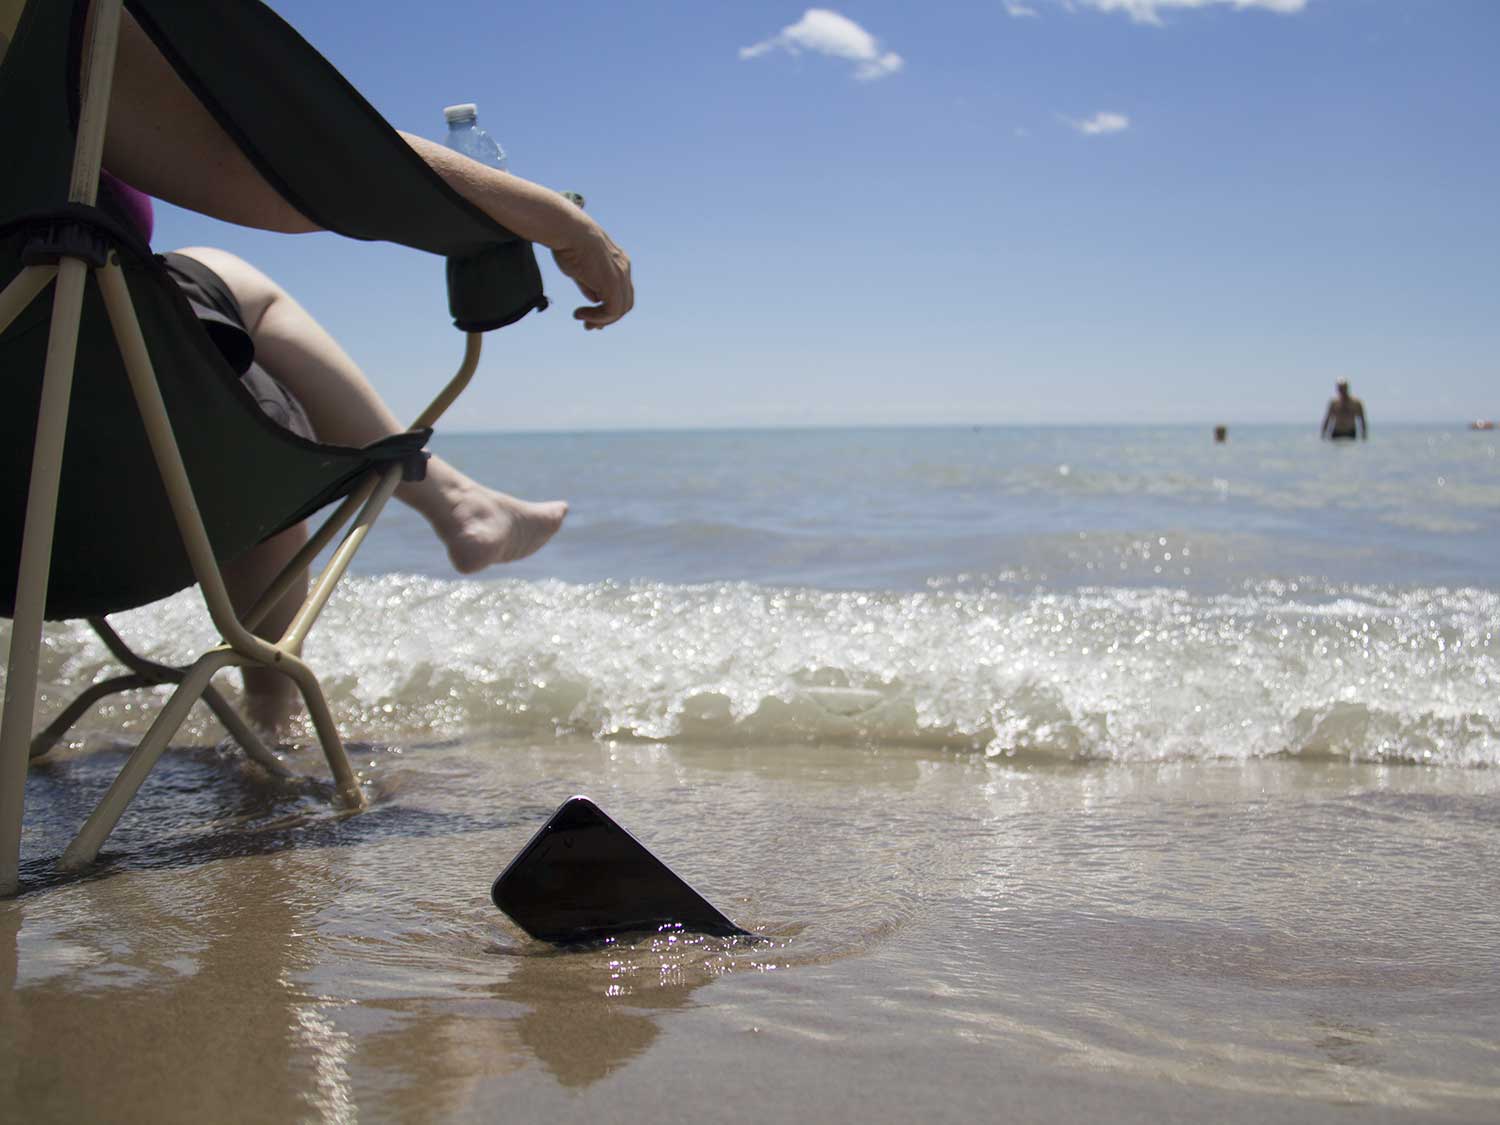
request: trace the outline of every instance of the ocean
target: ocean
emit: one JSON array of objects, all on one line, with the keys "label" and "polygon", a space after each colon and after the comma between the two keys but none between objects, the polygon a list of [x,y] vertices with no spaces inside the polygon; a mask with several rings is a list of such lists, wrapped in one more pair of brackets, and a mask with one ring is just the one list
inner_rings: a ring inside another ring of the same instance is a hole
[{"label": "ocean", "polygon": [[[273,784],[242,764],[206,713],[191,720],[109,842],[96,876],[65,881],[49,867],[158,702],[107,703],[30,777],[21,898],[0,906],[0,1004],[12,1066],[0,1093],[29,1120],[74,1120],[128,1104],[142,1120],[271,1120],[657,1119],[1076,1120],[1493,1120],[1500,1111],[1500,437],[1459,427],[1387,427],[1365,443],[1320,443],[1313,427],[1236,427],[1217,445],[1209,427],[975,427],[445,436],[434,448],[473,476],[521,497],[570,500],[565,529],[536,557],[459,579],[418,516],[393,504],[307,645],[373,802],[369,812],[340,816],[314,787]],[[762,942],[668,935],[561,953],[527,939],[488,904],[488,884],[557,803],[586,792]],[[206,615],[188,593],[113,621],[155,659],[183,659],[212,642]],[[48,627],[43,714],[112,668],[84,626]],[[291,764],[322,777],[321,758],[305,737],[285,751]],[[93,1069],[68,1078],[67,1057],[89,1049]]]}]

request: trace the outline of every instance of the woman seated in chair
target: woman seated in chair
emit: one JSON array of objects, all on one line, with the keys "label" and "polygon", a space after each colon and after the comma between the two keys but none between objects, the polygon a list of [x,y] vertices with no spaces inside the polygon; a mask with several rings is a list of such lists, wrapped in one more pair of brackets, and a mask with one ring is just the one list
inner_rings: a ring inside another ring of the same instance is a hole
[{"label": "woman seated in chair", "polygon": [[[149,242],[151,196],[239,225],[295,234],[320,229],[275,192],[180,79],[127,12],[123,19],[106,136],[101,204],[133,220]],[[350,357],[290,295],[251,265],[221,250],[193,248],[167,258],[175,276],[191,300],[240,325],[254,345],[255,360],[245,378],[266,410],[284,424],[327,442],[358,446],[404,430]],[[556,261],[591,303],[573,312],[585,329],[600,330],[626,314],[634,303],[629,260],[595,221],[556,192],[476,163],[426,139],[402,134],[419,156],[456,191],[514,234],[552,249]],[[458,570],[466,573],[524,557],[540,549],[559,528],[568,510],[564,501],[528,502],[488,488],[434,456],[423,481],[402,484],[395,495],[426,517]],[[249,606],[303,542],[308,532],[301,525],[267,541],[223,570],[237,608]],[[252,719],[274,731],[291,717],[295,693],[288,678],[263,668],[245,669],[247,711]],[[306,591],[293,589],[256,631],[278,638]],[[0,0],[0,58],[22,5],[20,0]]]}]

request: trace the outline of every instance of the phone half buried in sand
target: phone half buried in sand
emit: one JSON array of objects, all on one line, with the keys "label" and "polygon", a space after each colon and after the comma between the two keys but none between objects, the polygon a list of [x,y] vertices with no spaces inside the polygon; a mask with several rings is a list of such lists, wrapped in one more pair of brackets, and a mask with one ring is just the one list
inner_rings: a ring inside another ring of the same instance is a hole
[{"label": "phone half buried in sand", "polygon": [[746,934],[585,796],[575,796],[565,802],[507,866],[491,888],[494,904],[532,937],[558,944],[594,940],[620,934],[678,929],[728,937]]}]

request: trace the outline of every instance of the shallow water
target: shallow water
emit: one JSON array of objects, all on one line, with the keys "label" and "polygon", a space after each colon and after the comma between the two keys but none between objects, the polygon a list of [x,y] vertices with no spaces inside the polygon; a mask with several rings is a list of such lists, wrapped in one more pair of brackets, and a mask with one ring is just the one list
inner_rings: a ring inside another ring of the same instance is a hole
[{"label": "shallow water", "polygon": [[[31,1120],[119,1119],[111,1107],[138,1106],[137,1120],[221,1119],[428,1120],[652,1115],[663,1120],[861,1113],[874,1119],[1076,1118],[1093,1107],[1128,1120],[1212,1112],[1232,1120],[1313,1119],[1346,1107],[1366,1119],[1491,1119],[1500,1094],[1500,945],[1494,942],[1500,818],[1495,771],[1292,761],[1019,767],[975,753],[815,745],[662,745],[477,738],[466,742],[363,749],[358,756],[375,807],[341,819],[310,794],[275,788],[213,748],[171,752],[115,836],[95,878],[45,885],[0,908],[9,1104]],[[563,796],[586,790],[734,918],[769,940],[647,937],[565,954],[525,939],[487,903],[488,883]],[[54,855],[84,800],[105,785],[118,751],[69,753],[33,776],[30,853]],[[40,859],[26,873],[33,886],[51,882]]]},{"label": "shallow water", "polygon": [[[455,580],[416,516],[393,510],[308,644],[374,805],[355,817],[331,811],[324,782],[272,785],[225,748],[212,721],[193,716],[85,879],[61,879],[51,865],[161,703],[151,696],[103,705],[29,776],[21,897],[0,907],[0,1112],[28,1121],[656,1119],[1082,1120],[1494,1120],[1500,1100],[1500,593],[1494,436],[1389,428],[1361,447],[1326,447],[1301,430],[1235,428],[1226,447],[1188,430],[972,430],[496,436],[447,439],[444,454],[522,496],[567,495],[574,508],[557,542],[496,578]],[[761,942],[663,936],[562,953],[529,942],[489,905],[488,884],[555,806],[575,791],[592,796]],[[112,620],[148,656],[179,662],[212,642],[206,615],[188,594]],[[48,627],[42,714],[114,671],[85,628]],[[303,731],[290,764],[318,778],[327,772]]]},{"label": "shallow water", "polygon": [[[527,497],[565,497],[573,504],[566,532],[542,554],[507,571],[524,578],[554,577],[577,583],[641,579],[677,584],[743,580],[763,585],[909,590],[966,579],[1062,589],[1080,585],[1168,585],[1221,593],[1249,580],[1310,578],[1366,584],[1492,585],[1500,552],[1500,437],[1459,428],[1386,426],[1365,444],[1320,442],[1313,427],[1235,426],[1222,446],[1197,427],[979,427],[444,436],[433,448],[474,475]],[[403,572],[448,577],[446,562],[415,516],[396,508],[389,532],[374,538],[361,564],[367,573]]]}]

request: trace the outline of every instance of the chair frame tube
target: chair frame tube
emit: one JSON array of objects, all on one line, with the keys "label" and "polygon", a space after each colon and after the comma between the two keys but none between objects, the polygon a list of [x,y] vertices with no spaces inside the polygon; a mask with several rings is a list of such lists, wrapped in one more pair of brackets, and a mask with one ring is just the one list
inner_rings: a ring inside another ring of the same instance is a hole
[{"label": "chair frame tube", "polygon": [[18,888],[19,853],[25,784],[36,695],[42,635],[64,443],[87,266],[81,261],[65,260],[58,271],[24,525],[5,690],[4,716],[0,723],[0,895],[12,895]]},{"label": "chair frame tube", "polygon": [[[87,265],[80,260],[64,259],[57,268],[53,311],[25,519],[5,695],[5,710],[0,733],[0,895],[14,895],[18,885],[19,848],[26,770],[35,704],[37,675],[61,465]],[[93,35],[87,58],[85,86],[69,190],[70,202],[95,204],[122,11],[122,0],[97,0],[92,9]]]},{"label": "chair frame tube", "polygon": [[102,799],[63,854],[58,867],[65,872],[77,872],[92,863],[104,841],[166,747],[168,740],[180,726],[189,710],[217,671],[238,661],[238,654],[222,646],[201,656],[191,667],[140,743],[136,747]]},{"label": "chair frame tube", "polygon": [[[103,618],[88,618],[89,624],[111,653],[130,673],[91,685],[31,741],[30,755],[33,759],[42,756],[52,749],[78,719],[100,700],[110,695],[139,688],[182,682],[186,670],[148,660],[133,652]],[[249,757],[274,776],[287,779],[293,775],[265,744],[239,713],[214,686],[208,685],[203,694],[203,700]]]},{"label": "chair frame tube", "polygon": [[[88,263],[65,256],[57,266],[27,266],[0,294],[0,332],[51,283],[55,291],[25,519],[0,736],[0,897],[17,893],[26,772],[30,757],[45,752],[93,703],[117,690],[174,682],[177,687],[59,863],[64,870],[76,872],[90,863],[195,702],[202,698],[251,757],[278,777],[291,774],[210,683],[225,667],[255,664],[276,669],[294,680],[306,704],[342,803],[356,810],[365,803],[317,678],[299,656],[302,644],[375,520],[402,479],[399,465],[372,472],[335,511],[243,619],[234,612],[175,439],[117,255],[94,271],[183,543],[211,617],[225,641],[184,669],[170,668],[134,655],[102,619],[90,621],[109,649],[132,673],[91,686],[34,739],[33,729],[43,626],[69,406]],[[84,95],[69,191],[69,201],[92,205],[96,198],[123,0],[95,0]],[[272,645],[251,631],[353,515],[353,523],[280,641]],[[412,427],[431,426],[468,384],[477,367],[482,337],[469,333],[461,367]]]}]

